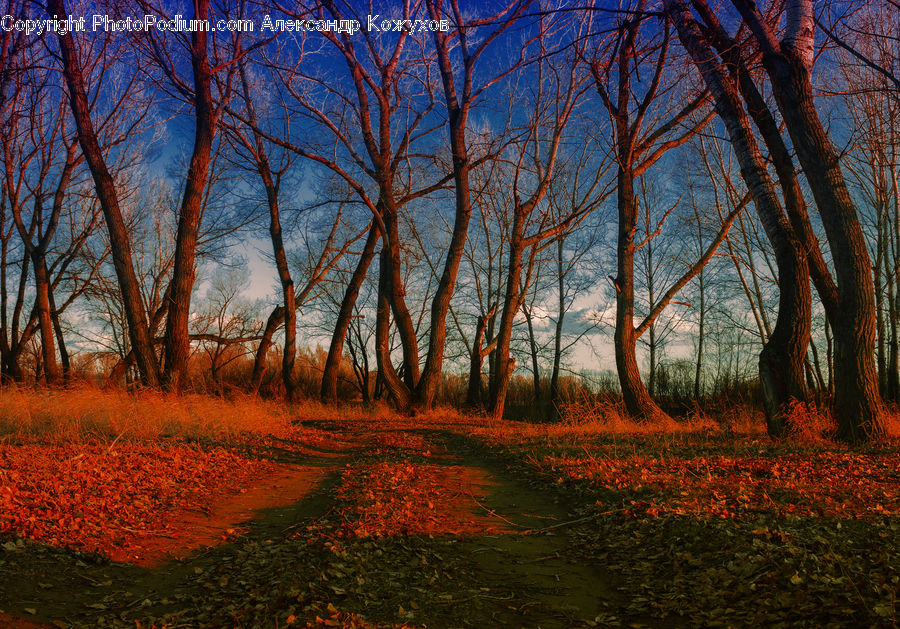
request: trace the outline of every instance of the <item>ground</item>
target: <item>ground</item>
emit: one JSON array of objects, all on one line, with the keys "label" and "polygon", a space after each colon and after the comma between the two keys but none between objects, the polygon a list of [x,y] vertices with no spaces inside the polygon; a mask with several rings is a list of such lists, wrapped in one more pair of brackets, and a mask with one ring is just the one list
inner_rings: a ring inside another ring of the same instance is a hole
[{"label": "ground", "polygon": [[66,440],[8,435],[0,447],[0,627],[564,627],[825,626],[896,627],[900,568],[900,450],[895,443],[853,451],[819,440],[774,445],[759,433],[741,434],[705,427],[656,433],[609,432],[595,426],[541,426],[437,414],[402,420],[387,415],[304,418],[299,412],[275,435],[238,434],[215,438],[177,436],[148,439],[91,436]]}]

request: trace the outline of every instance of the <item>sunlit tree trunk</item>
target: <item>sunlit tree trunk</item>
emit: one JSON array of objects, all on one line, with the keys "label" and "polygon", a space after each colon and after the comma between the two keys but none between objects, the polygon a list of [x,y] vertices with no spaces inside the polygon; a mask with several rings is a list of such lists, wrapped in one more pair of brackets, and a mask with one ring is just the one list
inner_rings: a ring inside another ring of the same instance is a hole
[{"label": "sunlit tree trunk", "polygon": [[505,296],[503,308],[501,314],[494,355],[494,376],[489,393],[489,404],[488,411],[491,416],[498,419],[503,417],[507,391],[514,363],[510,350],[513,325],[515,316],[520,307],[521,299],[520,291],[524,245],[524,224],[526,213],[520,208],[516,208],[510,237]]},{"label": "sunlit tree trunk", "polygon": [[[165,380],[168,388],[178,391],[186,387],[188,379],[188,362],[191,352],[188,323],[196,269],[196,246],[203,205],[203,192],[207,183],[212,145],[216,126],[215,111],[211,90],[211,69],[208,58],[208,33],[201,28],[192,32],[190,49],[194,88],[193,103],[195,118],[194,144],[189,166],[179,214],[168,312],[164,339],[165,361]],[[209,0],[194,0],[195,18],[206,21],[209,17]]]},{"label": "sunlit tree trunk", "polygon": [[411,402],[410,395],[410,389],[397,373],[392,364],[390,340],[391,310],[391,275],[389,258],[391,254],[386,248],[382,248],[379,263],[379,276],[376,315],[375,343],[376,347],[376,362],[381,383],[392,399],[400,408],[408,408]]},{"label": "sunlit tree trunk", "polygon": [[41,351],[44,377],[47,384],[54,384],[61,379],[61,373],[56,354],[55,332],[53,324],[50,302],[50,282],[45,260],[41,257],[35,261],[35,286],[36,290],[35,303],[38,313],[39,326],[41,341]]},{"label": "sunlit tree trunk", "polygon": [[644,385],[637,362],[636,353],[637,336],[634,323],[634,307],[635,295],[634,278],[635,236],[637,229],[638,207],[634,187],[634,177],[627,165],[632,149],[629,142],[619,142],[620,161],[618,180],[618,221],[616,293],[616,310],[614,340],[615,359],[625,408],[631,417],[645,421],[659,421],[668,417],[653,399]]},{"label": "sunlit tree trunk", "polygon": [[[413,392],[418,383],[420,375],[418,347],[418,340],[415,325],[405,300],[406,294],[402,270],[403,257],[401,253],[399,229],[399,218],[397,208],[390,195],[380,201],[381,213],[387,233],[382,235],[383,248],[381,261],[386,282],[384,285],[385,295],[389,302],[394,323],[401,343],[403,362],[401,367],[402,375],[402,382],[406,389],[401,395],[389,379],[385,381],[392,395],[397,395],[404,400],[400,407],[408,408],[413,400]],[[385,181],[383,185],[387,189],[392,185],[390,181]],[[387,361],[389,356],[382,357]]]},{"label": "sunlit tree trunk", "polygon": [[778,178],[787,215],[795,233],[805,248],[812,280],[828,317],[833,320],[837,310],[837,287],[828,269],[809,219],[807,208],[791,154],[782,136],[775,118],[751,75],[738,43],[729,36],[705,1],[698,0],[693,3],[704,21],[712,44],[723,58],[738,89],[747,106],[747,112],[754,123],[767,149]]},{"label": "sunlit tree trunk", "polygon": [[[635,181],[668,151],[680,146],[708,123],[709,115],[694,123],[688,117],[703,104],[702,94],[688,101],[671,115],[650,123],[651,109],[664,93],[671,93],[664,80],[669,64],[668,54],[671,36],[670,25],[666,25],[660,38],[654,38],[646,45],[640,42],[643,20],[629,16],[620,23],[615,45],[609,58],[592,60],[591,67],[597,89],[614,124],[614,136],[617,161],[617,208],[618,212],[617,239],[616,310],[614,338],[617,373],[627,414],[638,421],[660,421],[669,417],[656,403],[644,385],[637,362],[636,349],[640,334],[634,324],[635,295],[634,264],[639,207],[635,193]],[[640,0],[634,6],[636,14],[647,9],[647,0]],[[643,81],[640,73],[643,66],[649,77]],[[650,321],[644,329],[651,328],[654,321]],[[615,90],[606,86],[615,82]]]},{"label": "sunlit tree trunk", "polygon": [[[431,306],[430,319],[431,323],[425,364],[414,395],[416,404],[424,408],[431,407],[441,377],[446,339],[446,319],[460,264],[464,251],[472,209],[469,176],[469,158],[466,137],[466,129],[472,93],[472,79],[474,58],[470,57],[468,49],[463,47],[464,71],[462,92],[458,94],[450,57],[449,34],[435,30],[433,34],[447,109],[456,203],[452,233],[442,273]],[[440,19],[442,14],[442,0],[429,0],[428,7],[433,19]],[[457,17],[461,17],[455,0],[450,0]],[[460,29],[460,34],[465,44],[465,31]]]},{"label": "sunlit tree trunk", "polygon": [[351,323],[353,312],[358,296],[371,264],[380,235],[377,227],[374,223],[369,232],[362,252],[343,296],[332,335],[323,373],[320,394],[322,401],[337,401],[337,385],[345,340]]},{"label": "sunlit tree trunk", "polygon": [[277,305],[270,314],[267,321],[255,355],[253,368],[251,376],[251,389],[254,393],[259,391],[266,368],[266,360],[268,352],[272,348],[274,334],[284,321],[284,305]]},{"label": "sunlit tree trunk", "polygon": [[484,357],[490,354],[495,344],[484,347],[485,337],[488,323],[494,316],[496,308],[492,306],[486,314],[479,315],[476,325],[476,330],[470,354],[470,367],[465,406],[471,409],[478,409],[482,407],[482,366]]},{"label": "sunlit tree trunk", "polygon": [[[155,354],[139,286],[134,270],[127,228],[123,219],[115,183],[109,172],[92,123],[83,74],[71,32],[59,37],[63,71],[68,86],[71,106],[78,133],[78,139],[93,177],[97,193],[108,229],[113,262],[119,283],[132,346],[135,352],[136,360],[143,382],[150,386],[159,386],[159,368]],[[52,15],[67,15],[63,0],[48,0],[48,13]]]},{"label": "sunlit tree trunk", "polygon": [[61,322],[61,314],[57,309],[54,296],[53,286],[51,285],[48,292],[48,297],[52,320],[62,371],[62,376],[64,380],[68,380],[71,375],[71,361],[66,342]]}]

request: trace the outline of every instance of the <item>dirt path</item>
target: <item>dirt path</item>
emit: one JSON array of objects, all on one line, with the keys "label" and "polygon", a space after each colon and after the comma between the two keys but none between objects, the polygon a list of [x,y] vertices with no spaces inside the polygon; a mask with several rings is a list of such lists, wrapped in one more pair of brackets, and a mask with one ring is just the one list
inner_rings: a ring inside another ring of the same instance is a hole
[{"label": "dirt path", "polygon": [[490,619],[499,626],[570,627],[588,624],[603,610],[603,600],[612,600],[618,595],[612,584],[612,577],[597,566],[586,566],[570,558],[572,543],[567,530],[571,518],[569,510],[548,495],[515,476],[500,463],[487,457],[464,438],[450,433],[435,434],[460,460],[460,464],[482,470],[492,481],[484,494],[472,496],[476,509],[484,511],[506,524],[507,533],[489,538],[475,538],[461,543],[460,550],[473,558],[477,565],[479,582],[498,594],[498,604]]},{"label": "dirt path", "polygon": [[[210,513],[185,512],[177,514],[170,527],[174,534],[148,535],[138,544],[122,550],[114,549],[108,558],[20,540],[0,551],[0,627],[69,627],[122,626],[121,620],[135,610],[145,610],[147,616],[161,615],[177,610],[182,603],[196,597],[197,586],[221,564],[233,562],[242,546],[278,539],[291,527],[321,516],[331,508],[329,493],[336,480],[335,468],[360,446],[352,443],[344,451],[325,451],[301,457],[287,450],[275,450],[270,454],[279,464],[279,470],[216,505]],[[134,628],[135,622],[129,619],[127,625]]]},{"label": "dirt path", "polygon": [[[344,452],[298,457],[277,477],[221,504],[209,517],[192,516],[189,540],[156,540],[129,563],[76,554],[49,546],[31,544],[0,556],[0,578],[8,583],[0,595],[0,613],[67,627],[147,627],[163,618],[170,628],[202,626],[281,627],[288,623],[354,626],[395,625],[441,627],[483,626],[558,627],[593,626],[593,620],[617,595],[609,575],[571,559],[570,510],[522,479],[460,435],[442,431],[392,430],[362,437],[357,433],[344,435],[356,446]],[[364,483],[388,482],[384,495]],[[347,427],[328,426],[340,435]]]},{"label": "dirt path", "polygon": [[150,533],[141,541],[109,553],[111,561],[127,563],[146,568],[154,568],[187,559],[205,547],[214,546],[229,538],[242,534],[243,525],[256,519],[257,513],[278,507],[289,506],[300,502],[317,487],[334,468],[283,464],[274,473],[214,506],[210,513],[192,512],[179,513],[169,525],[170,534],[161,535]]}]

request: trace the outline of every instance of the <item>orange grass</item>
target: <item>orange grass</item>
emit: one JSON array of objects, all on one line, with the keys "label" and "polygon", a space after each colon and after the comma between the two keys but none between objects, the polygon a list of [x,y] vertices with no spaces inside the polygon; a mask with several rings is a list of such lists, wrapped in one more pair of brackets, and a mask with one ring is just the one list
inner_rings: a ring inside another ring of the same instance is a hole
[{"label": "orange grass", "polygon": [[[517,421],[486,419],[460,426],[471,426],[470,434],[492,444],[513,446],[531,444],[555,445],[561,442],[578,443],[595,438],[611,438],[655,440],[662,444],[678,441],[687,443],[713,440],[721,444],[742,441],[749,437],[767,440],[765,420],[762,412],[743,407],[737,407],[716,416],[696,412],[686,417],[658,422],[639,422],[629,419],[620,405],[606,402],[577,402],[564,407],[561,423],[529,423]],[[790,410],[790,419],[793,426],[784,443],[796,445],[828,445],[837,425],[829,412],[798,404]],[[888,409],[883,416],[886,435],[885,445],[889,445],[900,440],[900,409]]]},{"label": "orange grass", "polygon": [[698,434],[705,435],[725,433],[726,429],[708,417],[700,416],[681,421],[672,421],[664,423],[639,423],[626,418],[622,415],[616,415],[615,419],[609,418],[550,424],[546,423],[535,424],[503,420],[491,420],[471,427],[470,434],[491,443],[500,445],[551,444],[561,441],[578,442],[604,436],[636,437],[658,437],[662,439],[675,436],[683,437]]},{"label": "orange grass", "polygon": [[280,435],[290,431],[291,415],[284,405],[263,401],[251,396],[227,399],[198,395],[174,395],[155,392],[128,393],[123,391],[80,388],[62,390],[9,387],[0,396],[0,435],[19,437],[35,437],[50,441],[69,440],[96,437],[123,437],[139,439],[154,439],[162,437],[197,438],[229,438],[244,433]]},{"label": "orange grass", "polygon": [[442,408],[416,419],[400,418],[386,403],[364,408],[360,405],[332,406],[309,400],[294,404],[247,395],[224,398],[198,394],[175,395],[156,391],[125,392],[120,390],[79,387],[67,389],[47,389],[11,386],[4,389],[0,397],[0,437],[34,439],[51,442],[101,438],[120,438],[150,440],[166,438],[229,440],[249,436],[295,439],[303,433],[317,432],[309,427],[297,428],[301,421],[335,421],[368,425],[374,422],[392,426],[402,422],[415,424],[449,412]]}]

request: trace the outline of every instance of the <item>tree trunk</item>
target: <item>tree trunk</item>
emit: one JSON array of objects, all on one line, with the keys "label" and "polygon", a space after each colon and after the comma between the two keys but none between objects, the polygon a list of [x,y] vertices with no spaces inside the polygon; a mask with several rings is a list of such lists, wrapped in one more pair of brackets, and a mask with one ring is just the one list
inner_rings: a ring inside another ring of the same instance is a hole
[{"label": "tree trunk", "polygon": [[470,409],[480,409],[482,405],[481,373],[484,356],[487,352],[483,348],[484,339],[489,320],[494,316],[495,308],[491,307],[488,313],[479,316],[476,325],[476,331],[471,350],[470,361],[470,369],[465,406]]},{"label": "tree trunk", "polygon": [[380,254],[379,277],[376,316],[376,361],[380,379],[391,400],[401,409],[408,409],[411,403],[410,389],[397,373],[392,364],[390,341],[391,289],[390,251],[384,246]]},{"label": "tree trunk", "polygon": [[[654,322],[649,325],[648,332],[648,360],[648,392],[651,398],[656,397],[658,393],[657,389],[658,371],[658,358],[657,356],[658,344],[656,336],[656,327]],[[654,276],[652,239],[644,244],[647,250],[646,255],[646,267],[647,291],[648,301],[651,307],[656,303],[656,299],[654,287]],[[649,234],[651,229],[650,214],[649,209],[645,213],[645,231]]]},{"label": "tree trunk", "polygon": [[[134,271],[127,228],[123,219],[114,180],[109,172],[90,117],[90,107],[85,88],[84,78],[71,33],[59,36],[65,78],[69,89],[70,102],[78,133],[79,143],[90,168],[109,234],[113,262],[121,291],[131,344],[134,350],[142,381],[148,386],[159,386],[159,367],[154,350],[138,281]],[[49,14],[67,15],[63,0],[48,0]]]},{"label": "tree trunk", "polygon": [[559,407],[560,389],[559,384],[562,353],[562,337],[566,312],[565,295],[565,275],[563,271],[564,239],[560,238],[557,243],[557,277],[558,307],[557,318],[554,333],[554,348],[552,369],[549,388],[548,409],[548,421],[556,422],[559,418]]},{"label": "tree trunk", "polygon": [[14,382],[22,382],[24,379],[24,373],[20,364],[21,352],[18,348],[4,351],[2,357],[2,363],[0,367],[2,367],[3,383]]},{"label": "tree trunk", "polygon": [[[165,355],[165,375],[167,387],[175,391],[185,389],[188,377],[188,361],[190,356],[189,319],[192,292],[195,279],[195,254],[199,227],[203,205],[203,192],[207,183],[211,151],[215,130],[215,109],[211,92],[211,70],[208,59],[206,30],[198,29],[191,33],[191,59],[194,87],[195,132],[194,143],[179,214],[170,293],[170,302],[166,324],[164,345]],[[209,16],[209,0],[195,0],[195,19],[206,20]]]},{"label": "tree trunk", "polygon": [[[383,246],[387,253],[383,260],[385,269],[388,274],[387,294],[403,351],[403,361],[402,365],[403,381],[410,392],[417,386],[420,377],[417,332],[405,301],[405,290],[402,272],[402,258],[400,246],[398,211],[391,199],[382,203],[384,222],[389,234],[383,237]],[[403,396],[411,401],[411,392]],[[408,401],[403,407],[410,406]]]},{"label": "tree trunk", "polygon": [[377,225],[373,222],[359,260],[342,299],[336,323],[332,335],[321,383],[320,397],[323,402],[336,401],[337,395],[337,384],[345,339],[350,326],[354,308],[363,283],[367,275],[371,262],[375,255],[375,248],[380,236]]},{"label": "tree trunk", "polygon": [[67,347],[60,319],[60,314],[56,308],[52,285],[48,292],[49,303],[51,311],[52,319],[62,370],[62,375],[64,380],[68,380],[71,374],[71,367],[70,356]]},{"label": "tree trunk", "polygon": [[884,298],[885,288],[882,281],[882,268],[886,257],[884,249],[884,243],[885,237],[882,217],[883,213],[882,209],[878,208],[877,230],[876,259],[874,266],[874,280],[876,323],[876,336],[877,340],[876,353],[879,393],[883,398],[886,394],[887,384],[887,372],[886,367],[887,363],[886,350],[886,324],[884,314]]},{"label": "tree trunk", "polygon": [[[421,408],[431,408],[441,378],[446,340],[446,319],[465,247],[472,210],[469,177],[469,160],[465,133],[469,110],[468,93],[471,89],[472,66],[469,59],[465,58],[465,78],[461,100],[456,92],[448,42],[449,35],[439,31],[433,32],[447,109],[451,152],[453,167],[456,205],[453,229],[442,273],[431,305],[429,341],[425,364],[414,395],[415,403]],[[429,9],[433,17],[437,18],[440,9],[429,3]],[[464,47],[463,54],[469,54]]]},{"label": "tree trunk", "polygon": [[833,321],[837,311],[837,288],[825,261],[808,216],[807,208],[789,149],[783,139],[777,123],[762,94],[756,85],[740,53],[740,45],[729,36],[705,1],[699,0],[694,4],[705,22],[714,45],[726,63],[747,106],[747,111],[754,122],[768,150],[782,190],[785,207],[791,225],[806,250],[810,274],[828,318]]},{"label": "tree trunk", "polygon": [[[367,405],[371,403],[369,361],[364,341],[357,325],[355,329],[357,340],[353,339],[354,328],[352,327],[348,330],[347,345],[350,354],[354,372],[361,395],[362,402]],[[359,349],[358,354],[355,346],[359,344]]]},{"label": "tree trunk", "polygon": [[35,250],[33,257],[33,263],[35,270],[35,286],[36,290],[35,305],[37,309],[41,342],[41,353],[44,370],[43,370],[45,382],[49,385],[57,383],[61,378],[60,368],[56,358],[55,339],[49,293],[50,289],[50,282],[44,257]]},{"label": "tree trunk", "polygon": [[900,269],[900,245],[897,241],[900,236],[900,207],[900,193],[896,176],[893,178],[891,195],[895,200],[890,222],[892,228],[888,230],[890,237],[889,241],[891,254],[885,257],[891,261],[886,269],[887,285],[887,298],[889,337],[886,391],[888,400],[895,403],[900,399],[900,343],[898,343],[898,323],[900,323],[900,306],[895,298],[897,273]]},{"label": "tree trunk", "polygon": [[831,327],[827,322],[825,327],[826,349],[827,374],[828,376],[827,384],[829,394],[833,395],[834,391],[834,352],[833,341],[831,333]]},{"label": "tree trunk", "polygon": [[[698,277],[699,295],[699,314],[698,331],[697,354],[695,370],[694,388],[693,390],[695,402],[699,405],[701,398],[701,385],[702,377],[705,325],[705,293],[704,272],[701,270]],[[698,230],[701,230],[701,228],[698,221]]]},{"label": "tree trunk", "polygon": [[291,402],[295,398],[296,385],[293,373],[296,356],[296,302],[294,285],[287,259],[282,232],[278,194],[279,186],[273,175],[263,139],[259,133],[257,117],[251,96],[245,66],[242,61],[239,70],[250,126],[253,132],[255,148],[251,149],[256,162],[256,167],[265,189],[270,218],[269,231],[277,272],[282,288],[283,307],[282,311],[285,338],[282,359],[282,379],[287,400]]},{"label": "tree trunk", "polygon": [[748,0],[732,0],[763,49],[763,64],[771,81],[773,93],[814,197],[826,232],[835,266],[838,291],[838,305],[834,328],[835,362],[838,368],[835,374],[834,415],[838,422],[837,439],[854,443],[882,437],[884,432],[881,401],[877,389],[877,376],[874,359],[875,323],[874,289],[871,265],[863,233],[840,167],[839,156],[818,116],[811,85],[814,25],[811,0],[788,0],[786,7],[787,22],[785,39],[779,43],[753,3]]},{"label": "tree trunk", "polygon": [[665,420],[669,417],[654,401],[642,381],[636,358],[636,347],[637,337],[634,325],[634,275],[635,237],[638,214],[638,208],[634,191],[634,176],[629,166],[631,146],[626,134],[620,130],[619,137],[618,197],[617,276],[615,280],[616,298],[616,313],[614,339],[616,366],[625,408],[628,415],[635,420],[652,422]]},{"label": "tree trunk", "polygon": [[716,111],[724,123],[740,166],[741,174],[751,194],[762,224],[775,251],[779,289],[779,306],[776,324],[760,355],[759,365],[764,407],[769,434],[776,438],[782,436],[788,427],[791,400],[805,401],[807,396],[804,366],[811,325],[809,273],[806,257],[801,244],[784,214],[734,83],[730,81],[683,0],[666,0],[666,6],[673,18],[681,40],[702,75],[714,99]]},{"label": "tree trunk", "polygon": [[886,385],[886,399],[893,402],[897,402],[900,395],[900,341],[898,341],[898,305],[895,300],[895,284],[892,276],[888,284],[889,319],[890,325]]},{"label": "tree trunk", "polygon": [[515,363],[510,354],[511,339],[515,316],[520,306],[520,292],[523,254],[524,250],[524,230],[525,212],[520,208],[516,208],[513,221],[508,262],[505,298],[497,335],[494,362],[495,373],[489,394],[489,414],[496,419],[502,419],[509,382]]},{"label": "tree trunk", "polygon": [[812,352],[814,373],[816,385],[818,392],[820,399],[822,395],[827,392],[827,384],[822,369],[817,346],[812,338],[810,341],[810,348]]},{"label": "tree trunk", "polygon": [[253,369],[250,382],[251,390],[255,393],[259,391],[266,368],[266,360],[267,354],[273,343],[273,338],[275,333],[284,320],[284,313],[285,309],[283,305],[278,305],[273,310],[268,317],[266,325],[255,356]]},{"label": "tree trunk", "polygon": [[537,342],[534,331],[531,310],[523,306],[522,310],[525,316],[528,332],[530,355],[532,363],[533,387],[534,402],[539,416],[543,413],[543,402],[540,381],[540,372]]},{"label": "tree trunk", "polygon": [[285,336],[282,360],[282,379],[285,389],[285,393],[287,401],[293,401],[296,396],[296,383],[294,375],[294,368],[297,351],[296,346],[296,333],[297,309],[294,286],[288,264],[282,236],[277,199],[276,194],[270,192],[270,232],[278,275],[282,288],[284,319],[284,332]]}]

